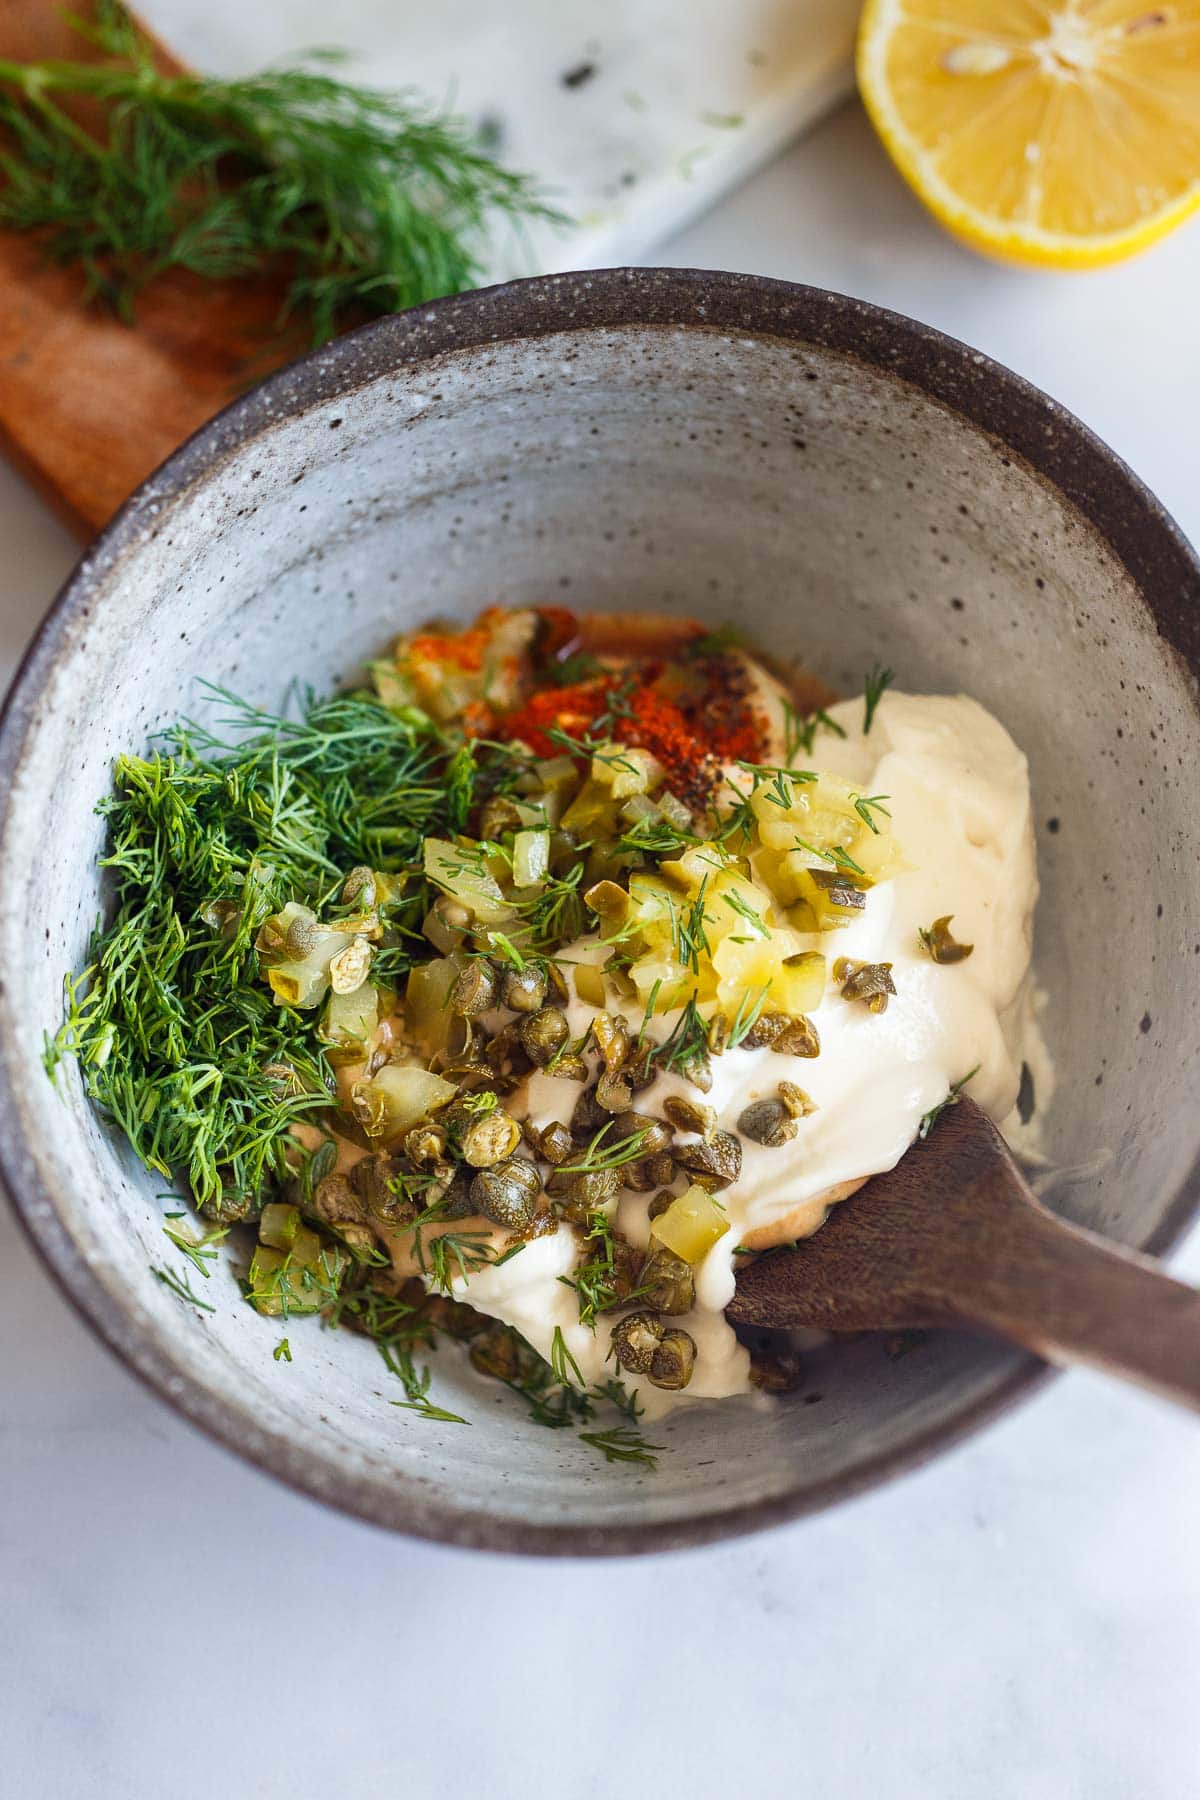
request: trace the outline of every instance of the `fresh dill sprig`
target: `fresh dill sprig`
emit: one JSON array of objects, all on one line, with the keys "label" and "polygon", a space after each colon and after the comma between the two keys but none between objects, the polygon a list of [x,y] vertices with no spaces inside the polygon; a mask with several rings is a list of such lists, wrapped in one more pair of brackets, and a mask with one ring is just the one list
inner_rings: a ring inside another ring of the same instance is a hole
[{"label": "fresh dill sprig", "polygon": [[622,1304],[634,1304],[649,1290],[643,1286],[621,1295],[618,1285],[615,1235],[612,1224],[606,1214],[597,1210],[589,1215],[585,1244],[592,1251],[570,1276],[559,1276],[559,1281],[577,1294],[580,1323],[595,1333],[597,1314],[607,1310],[620,1300]]},{"label": "fresh dill sprig", "polygon": [[819,709],[803,719],[785,701],[785,758],[789,763],[800,750],[807,756],[813,756],[815,738],[818,729],[823,728],[843,739],[847,736],[845,729],[823,709]]},{"label": "fresh dill sprig", "polygon": [[[302,63],[235,80],[162,72],[120,0],[98,0],[91,22],[75,28],[105,54],[102,62],[0,62],[0,227],[35,232],[53,260],[81,269],[88,294],[131,320],[137,295],[166,269],[182,269],[212,281],[278,275],[284,283],[284,316],[304,317],[315,344],[356,319],[403,309],[477,285],[494,225],[556,218],[527,177],[505,170],[475,142],[465,125],[432,109],[410,92],[390,93],[350,84],[332,73],[333,53],[314,53]],[[100,118],[95,138],[76,125],[70,107],[82,98]]]},{"label": "fresh dill sprig", "polygon": [[869,734],[877,707],[884,693],[895,681],[894,671],[890,668],[877,664],[864,677],[864,735]]},{"label": "fresh dill sprig", "polygon": [[662,1042],[654,1054],[658,1066],[665,1071],[673,1071],[686,1075],[689,1069],[708,1060],[709,1046],[708,1028],[693,997],[681,1008],[680,1016],[667,1039]]},{"label": "fresh dill sprig", "polygon": [[932,1129],[944,1112],[956,1104],[969,1081],[978,1073],[981,1065],[977,1065],[957,1082],[951,1085],[945,1099],[921,1117],[918,1135],[920,1140],[926,1139]]},{"label": "fresh dill sprig", "polygon": [[876,811],[890,819],[891,815],[889,809],[882,803],[891,797],[887,795],[879,795],[867,797],[855,793],[851,797],[856,812],[873,834],[879,835],[879,828],[871,814]]},{"label": "fresh dill sprig", "polygon": [[556,1380],[563,1386],[584,1389],[586,1384],[578,1363],[566,1343],[561,1326],[556,1325],[554,1330],[549,1361]]},{"label": "fresh dill sprig", "polygon": [[604,1140],[614,1124],[612,1120],[598,1129],[584,1151],[573,1154],[563,1166],[571,1175],[602,1172],[623,1166],[640,1158],[644,1143],[652,1127],[648,1125],[615,1142],[605,1144]]},{"label": "fresh dill sprig", "polygon": [[608,1463],[620,1462],[639,1464],[653,1471],[658,1467],[655,1452],[663,1451],[664,1446],[648,1443],[635,1428],[619,1425],[604,1432],[579,1432],[580,1441],[601,1452]]},{"label": "fresh dill sprig", "polygon": [[181,1277],[165,1269],[151,1265],[151,1274],[163,1285],[197,1308],[205,1312],[215,1314],[216,1308],[196,1295],[191,1286],[189,1277],[185,1275]]},{"label": "fresh dill sprig", "polygon": [[[113,794],[98,807],[108,824],[108,848],[102,862],[116,885],[113,922],[94,937],[86,971],[66,981],[66,1018],[44,1055],[50,1073],[65,1055],[77,1058],[88,1094],[124,1132],[143,1165],[169,1177],[185,1174],[197,1205],[220,1218],[223,1196],[254,1198],[290,1176],[290,1127],[327,1109],[334,1082],[314,1013],[279,1006],[259,975],[253,940],[264,919],[291,899],[320,908],[339,892],[344,871],[358,863],[390,871],[419,861],[422,838],[445,822],[447,749],[430,722],[401,717],[366,695],[305,701],[299,718],[277,718],[213,688],[224,722],[215,729],[187,723],[165,733],[150,756],[117,759]],[[386,953],[397,972],[409,963],[402,939]]]},{"label": "fresh dill sprig", "polygon": [[748,991],[743,994],[734,1018],[729,1027],[726,1042],[726,1049],[736,1048],[742,1043],[757,1021],[764,1007],[770,988],[769,980],[754,994]]},{"label": "fresh dill sprig", "polygon": [[431,1421],[470,1424],[467,1420],[436,1405],[429,1397],[431,1374],[429,1367],[417,1368],[415,1350],[436,1347],[436,1335],[426,1307],[367,1286],[337,1296],[323,1317],[326,1327],[349,1326],[371,1339],[389,1372],[400,1381],[407,1398],[392,1403]]},{"label": "fresh dill sprig", "polygon": [[807,841],[796,836],[795,847],[815,856],[837,868],[861,876],[865,876],[865,870],[840,846],[835,845],[828,850],[823,850]]},{"label": "fresh dill sprig", "polygon": [[171,1243],[182,1252],[196,1270],[206,1279],[210,1278],[211,1270],[207,1265],[217,1259],[218,1252],[216,1247],[228,1236],[228,1228],[214,1228],[198,1240],[183,1228],[165,1224],[162,1230]]}]

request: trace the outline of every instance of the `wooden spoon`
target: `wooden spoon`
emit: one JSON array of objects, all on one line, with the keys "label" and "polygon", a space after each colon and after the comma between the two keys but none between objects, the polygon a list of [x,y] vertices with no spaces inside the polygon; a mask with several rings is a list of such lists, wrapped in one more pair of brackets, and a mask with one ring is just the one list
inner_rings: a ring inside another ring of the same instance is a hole
[{"label": "wooden spoon", "polygon": [[871,1180],[854,1197],[834,1207],[822,1228],[795,1248],[768,1253],[740,1271],[728,1318],[744,1325],[841,1331],[971,1325],[1012,1341],[1055,1364],[1096,1366],[1200,1411],[1200,1293],[1167,1276],[1152,1260],[1052,1216],[1035,1198],[999,1134],[983,1112],[966,1097],[945,1112],[926,1141],[914,1144],[894,1170]]}]

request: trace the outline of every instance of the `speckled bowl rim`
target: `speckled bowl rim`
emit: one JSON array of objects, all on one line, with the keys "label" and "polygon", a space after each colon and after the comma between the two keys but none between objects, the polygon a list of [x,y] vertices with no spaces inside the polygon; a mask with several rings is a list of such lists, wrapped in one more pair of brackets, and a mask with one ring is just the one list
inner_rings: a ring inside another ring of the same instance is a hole
[{"label": "speckled bowl rim", "polygon": [[[999,455],[1019,458],[1054,487],[1108,543],[1140,589],[1162,637],[1200,678],[1200,559],[1164,508],[1116,454],[1067,410],[1002,365],[930,327],[852,297],[756,276],[686,269],[614,269],[539,278],[478,290],[375,322],[280,370],[201,428],[140,487],[86,552],[54,601],[18,670],[0,716],[0,838],[29,727],[50,676],[111,571],[161,525],[165,509],[255,437],[283,421],[402,367],[500,342],[628,326],[733,332],[846,353],[940,402],[990,435]],[[924,1462],[1000,1415],[1048,1375],[1045,1365],[1028,1356],[992,1390],[896,1450],[869,1458],[813,1488],[680,1521],[593,1527],[507,1522],[438,1502],[420,1508],[364,1479],[331,1470],[281,1433],[249,1451],[239,1435],[235,1410],[196,1383],[183,1361],[168,1366],[155,1331],[139,1326],[99,1281],[66,1227],[22,1137],[10,1077],[13,1024],[4,1010],[0,1023],[0,1177],[32,1242],[63,1291],[118,1357],[156,1392],[211,1436],[287,1484],[365,1520],[411,1535],[463,1547],[541,1555],[621,1555],[694,1546],[775,1525],[853,1496]],[[1168,1250],[1200,1207],[1200,1160],[1196,1161],[1144,1249],[1157,1255]]]}]

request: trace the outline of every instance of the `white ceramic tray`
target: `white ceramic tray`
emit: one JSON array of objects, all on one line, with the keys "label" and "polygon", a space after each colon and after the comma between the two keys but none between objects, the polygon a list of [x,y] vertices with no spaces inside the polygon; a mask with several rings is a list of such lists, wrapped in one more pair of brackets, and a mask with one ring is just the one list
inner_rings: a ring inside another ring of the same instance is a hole
[{"label": "white ceramic tray", "polygon": [[563,231],[536,230],[527,246],[509,246],[493,274],[598,266],[636,258],[771,155],[849,90],[856,0],[427,0],[342,0],[335,9],[321,0],[142,0],[140,11],[180,55],[211,71],[239,73],[310,47],[337,44],[355,53],[358,77],[380,85],[419,88],[487,127],[508,164],[535,172],[573,224]]}]

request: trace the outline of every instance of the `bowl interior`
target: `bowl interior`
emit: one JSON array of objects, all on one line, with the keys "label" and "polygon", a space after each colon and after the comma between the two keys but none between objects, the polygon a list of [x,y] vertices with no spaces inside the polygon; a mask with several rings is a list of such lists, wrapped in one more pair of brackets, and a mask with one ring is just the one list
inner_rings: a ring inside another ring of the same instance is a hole
[{"label": "bowl interior", "polygon": [[520,1402],[472,1376],[452,1348],[436,1364],[437,1392],[471,1427],[426,1422],[387,1404],[400,1393],[368,1343],[295,1322],[290,1367],[272,1361],[279,1332],[246,1309],[227,1266],[202,1287],[215,1312],[200,1314],[152,1278],[171,1253],[162,1235],[164,1181],[138,1170],[84,1101],[73,1070],[52,1087],[39,1066],[43,1035],[59,1023],[63,969],[80,967],[102,897],[93,868],[103,835],[94,811],[115,754],[202,704],[198,676],[275,707],[291,677],[327,690],[418,618],[470,615],[486,602],[653,609],[737,622],[754,640],[853,691],[872,662],[886,660],[907,689],[971,692],[1003,720],[1031,758],[1043,884],[1036,953],[1060,1089],[1045,1127],[1057,1206],[1134,1245],[1162,1241],[1197,1155],[1196,1054],[1200,1037],[1200,825],[1187,778],[1198,749],[1192,682],[1121,559],[1057,488],[979,426],[874,361],[808,340],[693,320],[571,327],[409,359],[415,342],[401,321],[375,331],[367,366],[344,351],[310,373],[302,411],[283,387],[241,416],[148,493],[89,567],[33,659],[9,720],[0,920],[6,1001],[0,1049],[9,1097],[5,1165],[34,1231],[71,1289],[133,1364],[242,1450],[315,1492],[397,1527],[499,1546],[625,1549],[697,1538],[799,1509],[863,1481],[978,1415],[1028,1376],[1028,1359],[968,1336],[935,1335],[902,1357],[872,1339],[813,1354],[804,1395],[763,1409],[735,1402],[683,1412],[657,1427],[658,1473],[604,1463],[574,1436],[528,1423]]}]

